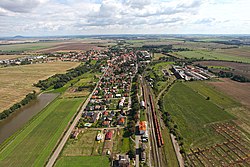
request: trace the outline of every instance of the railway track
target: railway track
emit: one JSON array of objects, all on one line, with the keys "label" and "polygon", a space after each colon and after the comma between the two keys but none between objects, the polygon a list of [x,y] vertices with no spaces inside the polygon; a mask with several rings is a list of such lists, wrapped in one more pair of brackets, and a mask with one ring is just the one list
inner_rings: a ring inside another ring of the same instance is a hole
[{"label": "railway track", "polygon": [[[159,123],[158,124],[158,130],[157,127],[157,117],[154,110],[154,105],[152,99],[152,98],[148,89],[148,85],[146,83],[144,79],[142,79],[142,83],[143,97],[144,100],[146,105],[147,119],[149,126],[148,131],[149,129],[150,135],[150,140],[151,148],[152,156],[150,158],[152,157],[153,159],[154,164],[152,166],[158,167],[162,167],[163,166],[162,161],[163,160],[162,153],[162,149],[161,147],[164,143],[162,139],[160,139],[160,135],[159,130],[160,132]],[[161,142],[162,140],[162,144]]]}]

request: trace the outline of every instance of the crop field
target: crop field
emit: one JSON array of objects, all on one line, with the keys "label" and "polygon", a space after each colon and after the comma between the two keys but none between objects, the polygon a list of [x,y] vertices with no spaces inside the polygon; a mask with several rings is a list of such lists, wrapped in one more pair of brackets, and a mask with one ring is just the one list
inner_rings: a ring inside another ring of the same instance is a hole
[{"label": "crop field", "polygon": [[173,48],[187,48],[193,50],[203,50],[220,49],[226,49],[230,47],[232,47],[232,45],[228,45],[215,43],[211,42],[195,42],[185,41],[184,43],[184,39],[183,41],[181,41],[175,44],[173,44]]},{"label": "crop field", "polygon": [[57,45],[61,43],[62,42],[56,41],[58,42],[43,42],[27,43],[18,44],[2,45],[0,47],[0,51],[9,52],[13,51],[17,52],[32,51],[42,49],[49,48]]},{"label": "crop field", "polygon": [[[214,88],[215,87],[210,86],[206,83],[210,83],[210,82],[205,83],[206,82],[200,81],[197,81],[193,82],[187,82],[184,84],[191,88],[197,93],[201,95],[205,98],[209,97],[212,102],[217,105],[221,108],[225,108],[225,109],[229,108],[236,107],[240,106],[240,104],[233,100],[223,93],[222,93]],[[218,83],[216,82],[211,82],[212,83]]]},{"label": "crop field", "polygon": [[19,58],[27,56],[28,55],[0,55],[0,60],[6,60]]},{"label": "crop field", "polygon": [[250,78],[250,64],[246,63],[227,62],[225,61],[197,61],[199,62],[195,62],[195,64],[200,64],[204,66],[206,66],[213,71],[220,71],[220,70],[233,72],[233,73],[238,75],[242,75],[248,78]]},{"label": "crop field", "polygon": [[218,90],[223,92],[224,94],[228,95],[233,98],[240,102],[240,103],[249,107],[250,109],[250,95],[249,97],[250,91],[250,83],[242,83],[234,81],[233,81],[229,79],[223,78],[225,79],[220,79],[220,82],[207,82],[211,85]]},{"label": "crop field", "polygon": [[11,106],[15,103],[21,101],[24,97],[25,95],[34,90],[39,91],[39,89],[33,86],[33,84],[39,81],[47,78],[57,73],[62,73],[66,72],[66,70],[73,68],[79,65],[81,63],[73,62],[50,62],[52,63],[36,64],[18,66],[14,66],[10,67],[0,68],[0,79],[1,77],[0,83],[1,87],[0,92],[0,106],[1,112],[5,109],[9,108]]},{"label": "crop field", "polygon": [[97,142],[96,140],[97,130],[82,130],[84,131],[80,133],[78,137],[78,139],[69,139],[62,153],[62,156],[94,156],[101,155],[103,147],[103,142]]},{"label": "crop field", "polygon": [[240,48],[224,49],[217,50],[216,52],[226,54],[235,56],[244,57],[250,58],[250,47],[240,47]]},{"label": "crop field", "polygon": [[239,127],[240,127],[250,134],[250,113],[249,115],[250,109],[250,96],[249,98],[250,90],[250,84],[248,83],[241,83],[234,81],[224,78],[226,79],[220,79],[220,81],[218,82],[206,82],[210,85],[215,89],[222,92],[226,95],[238,102],[242,104],[237,106],[239,107],[236,107],[228,109],[226,109],[238,119],[234,121]]},{"label": "crop field", "polygon": [[78,51],[82,51],[93,50],[91,49],[96,50],[101,50],[106,48],[104,47],[98,47],[98,45],[96,44],[87,43],[77,42],[71,42],[69,43],[64,43],[45,49],[36,50],[38,51],[36,52],[43,53],[60,52]]},{"label": "crop field", "polygon": [[24,128],[7,140],[1,145],[0,158],[0,166],[6,166],[4,167],[13,166],[44,166],[56,144],[60,137],[64,131],[68,123],[73,116],[76,112],[78,108],[83,101],[81,98],[76,99],[57,99],[49,105],[29,122],[25,126]]},{"label": "crop field", "polygon": [[189,166],[249,166],[250,164],[250,144],[249,140],[247,140],[243,134],[235,125],[228,123],[219,123],[221,124],[216,124],[212,125],[213,128],[216,133],[221,136],[226,140],[222,143],[218,143],[210,147],[203,148],[191,149],[191,153],[187,154]]},{"label": "crop field", "polygon": [[184,139],[184,147],[187,152],[191,148],[195,148],[199,147],[210,146],[224,139],[220,136],[215,134],[215,132],[209,125],[216,122],[220,122],[229,121],[235,119],[232,115],[225,111],[220,108],[212,102],[210,100],[206,100],[204,96],[197,93],[186,85],[182,83],[175,83],[170,89],[168,93],[164,97],[164,111],[168,111],[177,125],[180,132]]},{"label": "crop field", "polygon": [[55,167],[110,167],[109,158],[105,156],[73,156],[75,157],[68,156],[64,156],[60,158],[59,158],[55,165]]},{"label": "crop field", "polygon": [[193,58],[200,59],[213,60],[217,60],[234,61],[241,62],[250,63],[250,58],[248,57],[243,57],[232,55],[222,53],[218,53],[214,51],[209,51],[197,50],[195,51],[185,51],[177,52],[173,53],[178,57],[183,58]]}]

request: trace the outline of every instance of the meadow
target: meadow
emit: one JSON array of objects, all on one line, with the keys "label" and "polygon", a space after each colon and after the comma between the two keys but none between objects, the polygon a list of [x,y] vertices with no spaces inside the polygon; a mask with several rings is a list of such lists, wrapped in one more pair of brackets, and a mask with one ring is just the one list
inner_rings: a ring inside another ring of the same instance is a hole
[{"label": "meadow", "polygon": [[64,73],[69,69],[73,68],[79,65],[81,63],[73,62],[61,62],[56,62],[46,63],[40,64],[36,64],[17,66],[13,66],[2,68],[0,68],[0,79],[1,77],[0,83],[1,87],[0,92],[0,112],[4,111],[3,110],[8,108],[17,102],[21,101],[25,96],[25,95],[34,90],[39,91],[39,89],[33,86],[33,84],[39,82],[37,81],[45,79],[57,73]]},{"label": "meadow", "polygon": [[55,165],[55,167],[110,167],[109,158],[105,156],[73,156],[75,157],[68,156],[64,156],[60,158],[59,158]]},{"label": "meadow", "polygon": [[196,50],[194,51],[187,51],[175,52],[174,55],[181,58],[194,58],[203,60],[221,60],[230,61],[241,62],[250,63],[250,58],[248,57],[241,56],[228,54],[224,53],[220,53],[213,51],[200,50]]},{"label": "meadow", "polygon": [[213,123],[218,122],[229,121],[235,119],[232,115],[225,111],[220,108],[211,101],[202,95],[196,92],[186,85],[180,82],[173,84],[168,93],[166,93],[163,99],[164,105],[164,111],[169,112],[178,127],[178,129],[183,137],[185,151],[189,151],[190,148],[197,147],[202,147],[215,144],[223,140],[221,136],[216,135],[212,128],[209,126]]},{"label": "meadow", "polygon": [[83,101],[84,100],[80,98],[76,99],[57,99],[46,107],[46,108],[33,118],[30,122],[25,125],[26,126],[8,139],[1,145],[0,158],[0,166],[6,166],[4,167],[13,166],[44,166],[55,146],[70,120],[76,112],[78,108]]}]

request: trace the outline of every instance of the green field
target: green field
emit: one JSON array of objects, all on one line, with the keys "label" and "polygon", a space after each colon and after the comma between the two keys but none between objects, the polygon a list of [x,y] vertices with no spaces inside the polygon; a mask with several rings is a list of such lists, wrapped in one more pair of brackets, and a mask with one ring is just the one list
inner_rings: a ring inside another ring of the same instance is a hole
[{"label": "green field", "polygon": [[78,99],[57,99],[49,105],[34,118],[18,133],[12,137],[2,144],[0,155],[0,165],[5,167],[10,166],[44,166],[56,144],[58,140],[62,134],[70,120],[76,112],[83,100],[79,98]]},{"label": "green field", "polygon": [[191,148],[204,147],[222,141],[223,138],[215,134],[214,130],[209,126],[212,123],[224,121],[229,121],[234,119],[234,117],[225,111],[220,108],[211,101],[206,99],[203,95],[198,94],[186,85],[180,82],[174,84],[169,91],[164,97],[164,111],[169,112],[172,117],[174,121],[177,125],[180,132],[183,137],[184,145],[185,150],[187,151]]},{"label": "green field", "polygon": [[58,42],[36,42],[34,43],[28,43],[18,44],[2,45],[0,47],[0,51],[9,52],[13,51],[15,52],[32,51],[42,49],[48,48],[56,45],[60,43]]},{"label": "green field", "polygon": [[172,167],[179,167],[178,161],[176,155],[172,142],[170,136],[169,132],[167,128],[164,128],[162,131],[162,133],[164,141],[164,151],[167,163],[167,166]]},{"label": "green field", "polygon": [[221,108],[227,109],[228,108],[237,107],[241,105],[227,96],[218,91],[214,88],[211,86],[210,86],[204,82],[200,81],[195,81],[197,82],[186,82],[185,85],[189,86],[191,88],[196,92],[203,96],[205,98],[209,97],[212,102],[217,105]]},{"label": "green field", "polygon": [[208,60],[217,60],[234,61],[241,62],[250,63],[250,58],[241,56],[225,54],[216,52],[214,51],[196,50],[194,51],[189,51],[175,52],[174,54],[178,56],[176,57],[187,58],[192,58]]},{"label": "green field", "polygon": [[76,156],[72,157],[62,157],[56,162],[55,167],[109,167],[110,165],[108,157],[102,156]]}]

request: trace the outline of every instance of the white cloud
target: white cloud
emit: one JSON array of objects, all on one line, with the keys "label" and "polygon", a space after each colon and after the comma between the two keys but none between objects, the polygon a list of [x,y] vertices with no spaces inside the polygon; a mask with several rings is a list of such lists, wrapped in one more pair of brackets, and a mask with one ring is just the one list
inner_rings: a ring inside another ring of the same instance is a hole
[{"label": "white cloud", "polygon": [[119,33],[250,33],[249,18],[250,12],[248,8],[250,5],[250,1],[246,0],[157,0],[50,0],[0,0],[0,20],[1,18],[0,31],[0,35],[14,35],[18,34],[27,35],[80,34],[96,34]]}]

